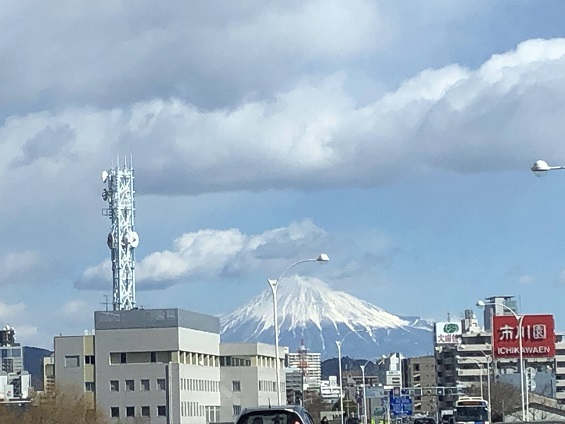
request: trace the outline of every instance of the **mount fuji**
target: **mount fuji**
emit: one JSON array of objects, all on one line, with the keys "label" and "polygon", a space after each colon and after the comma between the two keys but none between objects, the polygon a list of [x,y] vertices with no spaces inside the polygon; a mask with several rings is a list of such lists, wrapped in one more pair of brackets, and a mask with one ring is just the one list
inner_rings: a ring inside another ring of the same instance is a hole
[{"label": "mount fuji", "polygon": [[[353,358],[372,358],[393,352],[400,352],[407,357],[433,354],[433,339],[432,323],[415,317],[403,317],[394,315],[370,303],[343,292],[333,290],[319,279],[294,276],[285,279],[277,288],[277,298],[280,346],[288,346],[292,353],[302,345],[302,340],[310,352],[321,352],[322,360],[338,357],[336,341],[342,341],[342,357],[349,356]],[[273,305],[272,291],[268,288],[246,305],[221,317],[221,341],[226,342],[261,342],[274,344]]]}]

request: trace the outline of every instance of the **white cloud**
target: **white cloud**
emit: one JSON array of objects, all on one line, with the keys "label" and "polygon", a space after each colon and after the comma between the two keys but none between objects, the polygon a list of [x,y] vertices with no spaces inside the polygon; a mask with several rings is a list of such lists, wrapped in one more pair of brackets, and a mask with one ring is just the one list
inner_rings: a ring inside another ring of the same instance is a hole
[{"label": "white cloud", "polygon": [[535,282],[535,277],[531,275],[527,274],[525,275],[520,276],[519,280],[520,284],[527,285],[529,285]]},{"label": "white cloud", "polygon": [[[557,148],[565,123],[560,118],[565,109],[560,99],[565,93],[565,40],[530,40],[513,51],[495,56],[475,71],[456,66],[425,70],[386,95],[362,107],[344,90],[342,77],[334,76],[315,84],[304,82],[287,91],[279,93],[273,101],[245,101],[236,109],[204,111],[180,100],[155,100],[113,110],[69,109],[64,112],[47,112],[9,118],[0,129],[0,136],[5,141],[0,148],[0,190],[14,192],[14,184],[35,184],[47,199],[53,188],[76,190],[77,183],[98,174],[97,166],[119,150],[133,153],[138,175],[146,176],[138,181],[138,193],[187,194],[232,190],[264,190],[270,188],[329,188],[348,186],[377,186],[390,180],[401,165],[403,174],[420,172],[439,167],[461,172],[477,172],[524,168],[533,158],[547,154],[556,159],[565,158],[565,148]],[[51,151],[33,145],[36,139],[64,135],[64,149],[55,144]],[[75,179],[61,177],[74,173]]]},{"label": "white cloud", "polygon": [[22,302],[15,304],[7,304],[0,301],[0,319],[4,320],[11,320],[15,319],[26,311],[26,305]]},{"label": "white cloud", "polygon": [[[295,257],[302,252],[317,256],[320,252],[316,251],[326,238],[326,232],[308,220],[292,224],[287,227],[270,230],[258,235],[245,235],[239,229],[219,230],[208,229],[185,234],[174,240],[172,249],[151,253],[136,263],[136,272],[137,288],[142,289],[164,288],[171,285],[202,278],[207,279],[240,275],[251,272],[272,263],[278,263]],[[88,268],[75,284],[76,288],[99,289],[107,289],[107,282],[111,277],[110,261],[106,260],[101,264]]]},{"label": "white cloud", "polygon": [[0,258],[0,285],[18,284],[27,283],[39,283],[47,276],[53,274],[51,269],[39,252],[32,250],[26,250],[24,251],[12,252],[5,255]]}]

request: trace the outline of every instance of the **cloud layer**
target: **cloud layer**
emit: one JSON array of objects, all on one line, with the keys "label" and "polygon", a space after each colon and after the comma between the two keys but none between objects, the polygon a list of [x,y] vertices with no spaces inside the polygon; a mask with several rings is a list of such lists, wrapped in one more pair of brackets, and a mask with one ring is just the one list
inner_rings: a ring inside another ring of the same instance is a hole
[{"label": "cloud layer", "polygon": [[[301,255],[317,256],[320,252],[312,253],[312,250],[327,243],[328,237],[327,233],[310,221],[303,221],[283,228],[279,228],[255,235],[245,235],[239,229],[219,230],[204,230],[184,234],[175,240],[171,249],[152,253],[144,257],[136,266],[137,289],[162,289],[175,284],[188,283],[196,281],[245,276],[256,270],[271,266]],[[110,261],[108,260],[96,266],[88,268],[74,286],[80,289],[89,289],[108,290],[112,274]]]}]

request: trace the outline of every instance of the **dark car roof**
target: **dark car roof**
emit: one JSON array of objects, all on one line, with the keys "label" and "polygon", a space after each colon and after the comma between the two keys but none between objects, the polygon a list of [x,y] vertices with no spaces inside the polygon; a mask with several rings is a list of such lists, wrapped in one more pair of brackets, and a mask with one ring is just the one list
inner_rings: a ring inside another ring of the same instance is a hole
[{"label": "dark car roof", "polygon": [[300,416],[301,420],[305,423],[308,424],[312,422],[312,418],[307,409],[300,405],[283,405],[279,406],[267,406],[249,407],[244,409],[239,416],[236,422],[248,414],[256,412],[262,412],[275,413],[278,411],[292,412]]}]

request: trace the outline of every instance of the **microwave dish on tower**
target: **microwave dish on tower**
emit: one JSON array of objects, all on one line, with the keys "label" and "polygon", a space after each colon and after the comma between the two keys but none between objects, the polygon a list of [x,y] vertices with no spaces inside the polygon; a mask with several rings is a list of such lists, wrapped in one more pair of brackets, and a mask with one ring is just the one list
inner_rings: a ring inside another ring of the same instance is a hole
[{"label": "microwave dish on tower", "polygon": [[134,171],[132,167],[127,165],[127,160],[121,168],[118,160],[117,166],[102,172],[102,181],[108,185],[102,192],[102,199],[108,203],[108,207],[103,209],[102,214],[111,220],[111,228],[107,238],[107,244],[111,252],[113,288],[113,310],[126,310],[135,309],[136,305],[135,296],[135,249],[139,244],[139,235],[134,229],[135,214],[134,183]]}]

